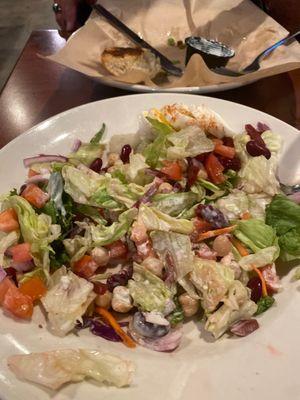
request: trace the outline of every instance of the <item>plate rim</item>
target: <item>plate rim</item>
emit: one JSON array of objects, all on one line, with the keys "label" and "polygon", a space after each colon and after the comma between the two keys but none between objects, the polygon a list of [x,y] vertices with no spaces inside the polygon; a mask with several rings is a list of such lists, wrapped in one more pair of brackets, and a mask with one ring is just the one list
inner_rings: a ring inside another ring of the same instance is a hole
[{"label": "plate rim", "polygon": [[149,93],[139,93],[122,95],[93,101],[76,106],[68,109],[59,113],[55,114],[40,122],[34,125],[25,131],[21,133],[10,141],[0,149],[0,155],[5,152],[9,150],[10,147],[20,140],[25,136],[29,136],[32,132],[41,128],[44,123],[58,119],[74,112],[81,109],[87,108],[93,104],[105,102],[112,102],[116,100],[123,99],[129,97],[148,97],[155,96],[164,97],[173,96],[177,97],[184,96],[189,96],[194,97],[198,99],[203,99],[203,103],[207,99],[211,99],[216,101],[225,103],[230,104],[237,105],[247,110],[254,110],[262,115],[266,115],[271,118],[283,124],[295,134],[300,134],[300,130],[284,121],[272,115],[265,112],[252,107],[229,100],[221,99],[216,97],[200,95],[189,93],[161,92],[155,92],[157,91]]}]

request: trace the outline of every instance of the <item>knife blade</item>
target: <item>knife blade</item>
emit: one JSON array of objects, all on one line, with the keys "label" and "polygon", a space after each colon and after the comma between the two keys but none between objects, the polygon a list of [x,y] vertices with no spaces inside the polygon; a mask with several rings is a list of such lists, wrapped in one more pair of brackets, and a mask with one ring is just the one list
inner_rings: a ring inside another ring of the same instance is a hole
[{"label": "knife blade", "polygon": [[181,69],[177,67],[166,57],[148,43],[141,38],[127,26],[112,14],[100,4],[96,4],[92,7],[98,14],[102,16],[113,26],[120,31],[140,47],[148,49],[156,56],[160,59],[161,66],[164,70],[170,74],[178,77],[182,76],[183,73]]}]

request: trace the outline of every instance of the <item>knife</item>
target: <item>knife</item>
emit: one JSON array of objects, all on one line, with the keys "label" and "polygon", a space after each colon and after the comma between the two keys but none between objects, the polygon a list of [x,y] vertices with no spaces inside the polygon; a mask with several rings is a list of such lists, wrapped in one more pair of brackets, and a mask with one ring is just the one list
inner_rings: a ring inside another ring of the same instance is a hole
[{"label": "knife", "polygon": [[124,34],[136,44],[143,48],[149,49],[154,55],[160,59],[161,67],[168,73],[175,76],[180,77],[183,73],[181,69],[177,67],[166,57],[141,38],[134,32],[122,22],[101,5],[96,3],[93,8],[98,14],[106,18],[109,23],[120,31]]}]

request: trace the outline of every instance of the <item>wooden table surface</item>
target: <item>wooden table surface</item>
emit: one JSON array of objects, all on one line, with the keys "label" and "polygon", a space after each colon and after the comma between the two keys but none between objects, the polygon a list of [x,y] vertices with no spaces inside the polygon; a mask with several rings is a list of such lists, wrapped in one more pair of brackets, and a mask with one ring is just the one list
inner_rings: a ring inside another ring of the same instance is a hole
[{"label": "wooden table surface", "polygon": [[[131,92],[105,86],[77,72],[41,58],[37,55],[49,55],[59,50],[66,43],[55,30],[39,30],[32,33],[25,47],[0,96],[0,148],[23,132],[40,122],[56,114],[76,106],[93,101],[123,95],[130,94]],[[291,72],[264,79],[241,88],[212,94],[211,96],[233,101],[264,111],[300,129],[300,70]]]}]

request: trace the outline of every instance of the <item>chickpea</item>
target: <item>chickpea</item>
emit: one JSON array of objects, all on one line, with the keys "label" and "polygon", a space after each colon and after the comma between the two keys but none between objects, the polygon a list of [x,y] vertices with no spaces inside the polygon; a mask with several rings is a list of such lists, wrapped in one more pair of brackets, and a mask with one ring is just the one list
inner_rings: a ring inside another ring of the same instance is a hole
[{"label": "chickpea", "polygon": [[109,258],[109,254],[108,250],[103,247],[96,247],[92,250],[91,255],[92,257],[99,267],[107,265],[108,262],[110,257]]},{"label": "chickpea", "polygon": [[159,186],[158,191],[160,193],[170,193],[174,190],[173,189],[172,185],[166,182],[164,182]]},{"label": "chickpea", "polygon": [[112,153],[114,152],[110,153],[109,152],[107,159],[107,164],[108,166],[112,166],[116,164],[116,162],[120,160],[120,157],[118,153]]},{"label": "chickpea", "polygon": [[109,309],[111,305],[112,299],[112,294],[111,292],[107,290],[104,294],[98,294],[95,299],[95,303],[97,306],[102,307],[106,309]]},{"label": "chickpea", "polygon": [[142,262],[142,265],[149,271],[155,275],[161,278],[162,276],[163,264],[161,260],[157,258],[149,256]]},{"label": "chickpea", "polygon": [[223,257],[230,253],[232,246],[230,241],[227,235],[218,235],[214,240],[212,248],[216,251],[218,256]]},{"label": "chickpea", "polygon": [[195,299],[188,295],[188,293],[182,293],[184,294],[180,295],[178,299],[180,304],[182,307],[185,317],[190,317],[196,314],[199,309],[199,300]]},{"label": "chickpea", "polygon": [[114,288],[112,298],[112,302],[111,304],[114,311],[122,313],[126,313],[130,311],[133,308],[132,299],[129,292],[129,289],[123,286],[118,286]]}]

